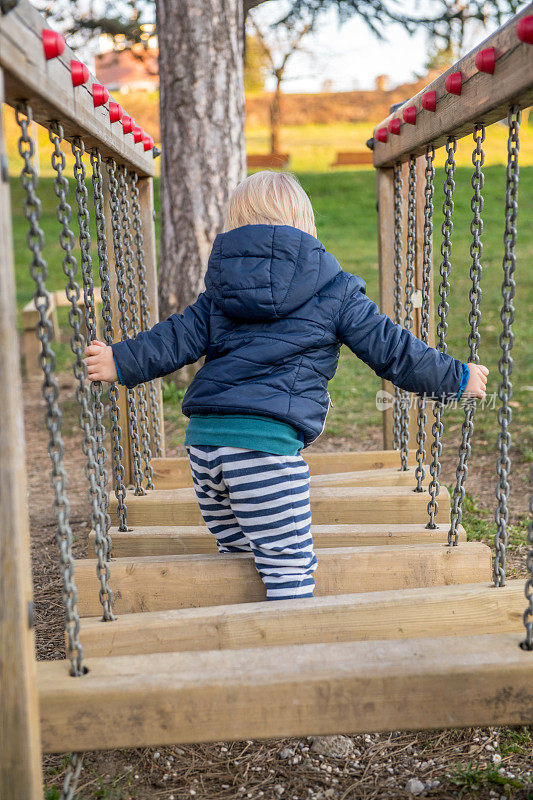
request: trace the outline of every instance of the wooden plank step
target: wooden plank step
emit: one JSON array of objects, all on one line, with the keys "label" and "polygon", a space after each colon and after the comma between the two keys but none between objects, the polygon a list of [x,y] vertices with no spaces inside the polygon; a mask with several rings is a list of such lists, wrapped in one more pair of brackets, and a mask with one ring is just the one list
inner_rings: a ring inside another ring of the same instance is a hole
[{"label": "wooden plank step", "polygon": [[[332,452],[316,452],[305,450],[303,455],[309,466],[311,475],[328,473],[349,472],[362,470],[400,467],[400,452],[396,450],[360,451],[344,452],[340,451]],[[153,458],[151,462],[154,470],[154,482],[157,489],[168,489],[192,486],[188,457]],[[408,465],[412,466],[416,465],[416,449],[409,450]]]},{"label": "wooden plank step", "polygon": [[[123,557],[157,555],[184,555],[192,553],[217,553],[215,538],[205,526],[140,526],[122,533],[116,526],[109,528],[113,543],[113,557]],[[447,543],[449,525],[438,525],[434,530],[427,529],[425,524],[374,524],[315,525],[311,527],[315,547],[320,548],[408,544]],[[89,535],[88,558],[96,558],[94,547],[94,530]],[[461,524],[458,531],[460,541],[466,541],[466,532]]]},{"label": "wooden plank step", "polygon": [[[407,486],[413,489],[417,484],[415,473],[415,467],[408,467],[405,471],[395,467],[387,468],[325,474],[312,475],[310,479],[310,487],[344,486]],[[431,476],[427,467],[422,485],[427,487]]]},{"label": "wooden plank step", "polygon": [[510,634],[315,644],[229,650],[149,654],[86,659],[87,675],[71,678],[67,661],[50,661],[37,663],[43,750],[47,753],[309,735],[499,725],[530,725],[533,719],[533,694],[531,690],[532,654],[518,647],[522,635]]},{"label": "wooden plank step", "polygon": [[[391,487],[311,487],[311,505],[312,517],[315,524],[382,523],[427,523],[427,506],[429,496],[427,491],[417,493],[410,487],[401,486]],[[129,526],[156,525],[200,525],[203,521],[193,489],[183,488],[166,490],[153,490],[142,496],[135,496],[130,490],[126,498]],[[439,497],[439,516],[441,521],[449,521],[450,499],[448,490],[441,485]],[[117,524],[116,499],[113,495],[110,499],[109,510],[113,523]]]},{"label": "wooden plank step", "polygon": [[83,653],[87,657],[164,652],[229,649],[329,642],[387,639],[432,636],[466,636],[470,634],[521,632],[523,623],[524,599],[524,580],[511,580],[503,587],[496,589],[486,583],[455,585],[319,597],[308,599],[206,607],[122,615],[113,623],[103,622],[101,617],[83,619],[82,632]]},{"label": "wooden plank step", "polygon": [[[116,613],[125,613],[175,609],[189,607],[265,601],[265,588],[255,569],[253,557],[247,554],[199,554],[158,557],[120,558],[111,562],[111,587],[115,594]],[[491,574],[491,549],[480,542],[469,542],[451,548],[440,544],[337,548],[317,550],[319,565],[315,575],[317,596],[416,587],[489,581]],[[85,559],[76,562],[75,571],[78,590],[78,609],[81,616],[97,616],[100,612],[95,560]]]}]

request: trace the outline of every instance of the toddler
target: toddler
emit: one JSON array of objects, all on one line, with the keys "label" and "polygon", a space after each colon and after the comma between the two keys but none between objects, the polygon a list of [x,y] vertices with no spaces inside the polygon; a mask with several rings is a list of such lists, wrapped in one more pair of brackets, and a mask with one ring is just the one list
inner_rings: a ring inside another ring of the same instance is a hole
[{"label": "toddler", "polygon": [[200,509],[221,553],[252,552],[269,600],[312,597],[317,561],[310,532],[309,470],[300,452],[322,433],[331,401],[326,387],[336,372],[341,344],[345,344],[379,376],[408,391],[446,400],[462,395],[484,398],[488,371],[483,365],[465,364],[430,347],[382,313],[366,295],[362,278],[345,272],[316,237],[314,214],[309,198],[292,174],[264,171],[250,176],[237,186],[230,199],[224,233],[216,236],[205,277],[205,290],[191,306],[133,338],[108,346],[96,340],[85,351],[89,379],[115,381],[129,387],[166,375],[206,357],[184,396],[183,412],[189,419],[185,441]]}]

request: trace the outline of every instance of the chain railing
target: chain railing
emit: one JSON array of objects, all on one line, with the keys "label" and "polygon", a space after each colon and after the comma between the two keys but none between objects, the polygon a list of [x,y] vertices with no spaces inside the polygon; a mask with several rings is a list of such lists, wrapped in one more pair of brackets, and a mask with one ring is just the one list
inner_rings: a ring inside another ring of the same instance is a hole
[{"label": "chain railing", "polygon": [[[394,322],[401,325],[403,287],[402,286],[402,238],[403,234],[402,211],[402,199],[403,185],[401,164],[397,163],[394,168],[394,294]],[[395,385],[394,390],[393,413],[393,449],[400,450],[401,440],[401,390]]]},{"label": "chain railing", "polygon": [[[150,327],[150,305],[148,295],[148,286],[146,278],[146,270],[144,248],[144,239],[142,231],[141,210],[139,199],[138,176],[135,172],[130,173],[133,220],[133,226],[135,233],[137,268],[140,300],[141,330],[146,332]],[[156,457],[162,457],[162,443],[160,410],[157,395],[156,380],[151,380],[148,384],[149,403]],[[153,488],[153,470],[150,464],[145,475],[147,481],[146,488]]]},{"label": "chain railing", "polygon": [[[424,214],[423,244],[422,257],[422,280],[420,321],[420,338],[427,344],[429,340],[430,316],[430,307],[432,263],[433,213],[434,182],[435,170],[434,165],[435,151],[434,146],[430,145],[426,149],[425,159]],[[426,400],[423,396],[418,399],[417,424],[417,465],[415,469],[416,484],[415,491],[420,492],[424,491],[423,483],[425,476],[425,470],[424,465],[426,457],[425,444],[427,438],[426,427],[427,423]]]},{"label": "chain railing", "polygon": [[[455,137],[449,137],[446,146],[447,156],[445,164],[445,172],[443,213],[441,253],[439,293],[440,301],[437,308],[438,318],[436,329],[438,339],[437,348],[442,353],[447,353],[447,346],[446,339],[448,328],[447,318],[449,310],[448,298],[450,290],[449,278],[451,263],[454,199],[455,183],[454,178],[456,166],[455,157],[457,142]],[[431,478],[428,488],[430,499],[428,503],[428,510],[429,520],[427,524],[427,529],[436,529],[435,519],[438,513],[438,504],[437,497],[440,491],[439,479],[441,468],[442,443],[441,439],[443,432],[442,416],[444,405],[440,399],[436,399],[433,405],[433,411],[434,421],[432,427],[431,461],[429,467]]]},{"label": "chain railing", "polygon": [[[104,324],[104,340],[107,345],[112,345],[114,340],[114,331],[112,321],[112,308],[110,292],[110,280],[108,258],[101,158],[99,152],[92,152],[91,157],[93,192],[98,252],[99,272],[101,283],[102,313]],[[121,443],[122,432],[120,423],[119,393],[116,383],[111,383],[108,390],[110,405],[109,409],[110,417],[113,465],[113,480],[114,490],[117,501],[117,512],[119,523],[119,531],[123,532],[128,530],[127,522],[126,489],[124,482],[125,470],[123,462],[124,452]],[[108,552],[111,552],[110,543],[108,543]]]},{"label": "chain railing", "polygon": [[[482,145],[485,139],[485,129],[483,125],[476,125],[474,131],[475,146],[472,157],[474,168],[472,179],[472,185],[474,192],[471,202],[473,216],[470,228],[472,235],[470,250],[472,261],[470,271],[471,287],[469,293],[470,304],[468,345],[470,349],[469,362],[479,363],[479,349],[480,335],[479,331],[481,291],[480,282],[482,271],[481,257],[483,248],[481,237],[483,230],[482,214],[484,202],[482,192],[484,181],[482,169],[484,162],[484,152]],[[453,494],[451,514],[451,523],[448,535],[448,543],[454,546],[458,544],[458,527],[461,523],[463,502],[465,497],[465,484],[468,473],[468,461],[471,451],[471,439],[473,434],[476,399],[468,396],[465,401],[465,417],[462,427],[458,466],[456,472],[456,482]]]},{"label": "chain railing", "polygon": [[[35,151],[34,142],[29,130],[32,119],[31,108],[22,102],[16,110],[16,120],[20,130],[18,149],[23,162],[21,177],[24,194],[24,212],[28,225],[27,243],[32,257],[29,271],[35,283],[34,302],[39,315],[36,332],[41,345],[40,364],[43,374],[42,391],[46,406],[45,420],[49,436],[48,450],[52,464],[51,480],[54,493],[53,509],[57,520],[56,538],[59,550],[62,585],[62,595],[65,608],[65,629],[67,636],[67,645],[72,675],[79,676],[84,673],[82,647],[80,641],[80,624],[77,606],[77,591],[74,579],[73,535],[70,523],[70,508],[66,490],[67,479],[64,464],[64,444],[61,431],[62,417],[58,402],[59,388],[55,375],[56,357],[51,345],[53,337],[53,328],[47,313],[50,306],[50,296],[46,286],[48,268],[42,254],[44,243],[44,235],[41,225],[41,203],[37,195],[37,173],[33,163]],[[56,191],[63,195],[63,183],[58,175]],[[61,169],[62,161],[55,148],[54,154]],[[65,244],[68,249],[71,242],[70,236],[66,235]],[[70,271],[70,259],[67,263]]]},{"label": "chain railing", "polygon": [[[408,163],[408,194],[407,208],[408,212],[405,282],[404,313],[403,323],[406,330],[411,330],[413,326],[413,300],[415,264],[416,212],[416,158],[411,156]],[[401,411],[400,452],[401,470],[405,471],[408,467],[410,414],[409,410],[410,396],[408,392],[402,390],[400,399]]]},{"label": "chain railing", "polygon": [[509,482],[508,477],[511,466],[510,454],[511,438],[510,426],[512,418],[512,410],[510,404],[512,393],[511,375],[513,366],[511,353],[514,341],[512,326],[514,321],[515,313],[513,302],[516,287],[515,282],[518,199],[519,168],[518,163],[521,111],[513,106],[509,109],[508,120],[508,132],[504,245],[502,294],[503,302],[500,314],[502,329],[499,340],[501,351],[499,362],[499,371],[502,379],[497,393],[502,405],[498,410],[498,422],[500,429],[498,436],[498,444],[499,456],[497,462],[498,485],[496,489],[497,505],[495,512],[495,518],[497,529],[495,537],[494,581],[496,586],[503,586],[505,582],[505,565],[507,541]]}]

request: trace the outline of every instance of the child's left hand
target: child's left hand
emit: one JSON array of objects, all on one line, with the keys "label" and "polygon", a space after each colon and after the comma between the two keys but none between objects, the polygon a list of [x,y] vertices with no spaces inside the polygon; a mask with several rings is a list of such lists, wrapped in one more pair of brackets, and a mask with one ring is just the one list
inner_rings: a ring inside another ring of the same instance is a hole
[{"label": "child's left hand", "polygon": [[112,382],[116,381],[118,377],[111,346],[97,340],[93,340],[92,344],[86,347],[85,352],[85,359],[89,380],[94,381],[103,381]]}]

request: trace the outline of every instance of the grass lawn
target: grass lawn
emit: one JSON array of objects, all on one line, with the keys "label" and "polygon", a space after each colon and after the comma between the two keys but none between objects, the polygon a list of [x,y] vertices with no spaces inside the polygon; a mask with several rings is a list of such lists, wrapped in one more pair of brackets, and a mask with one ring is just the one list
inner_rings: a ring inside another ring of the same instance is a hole
[{"label": "grass lawn", "polygon": [[[322,172],[328,170],[335,159],[336,151],[358,151],[367,149],[365,143],[373,135],[373,125],[369,123],[331,123],[296,126],[283,126],[281,134],[281,151],[290,153],[290,168],[298,173],[307,172]],[[506,164],[506,146],[507,124],[494,124],[487,131],[485,146],[487,165]],[[251,153],[267,153],[269,149],[269,132],[267,128],[246,126],[247,151]],[[521,164],[525,166],[533,164],[533,125],[521,124]],[[466,166],[471,164],[471,145],[467,137],[459,142],[457,158],[457,164]],[[355,166],[347,169],[360,172],[365,168]]]}]

